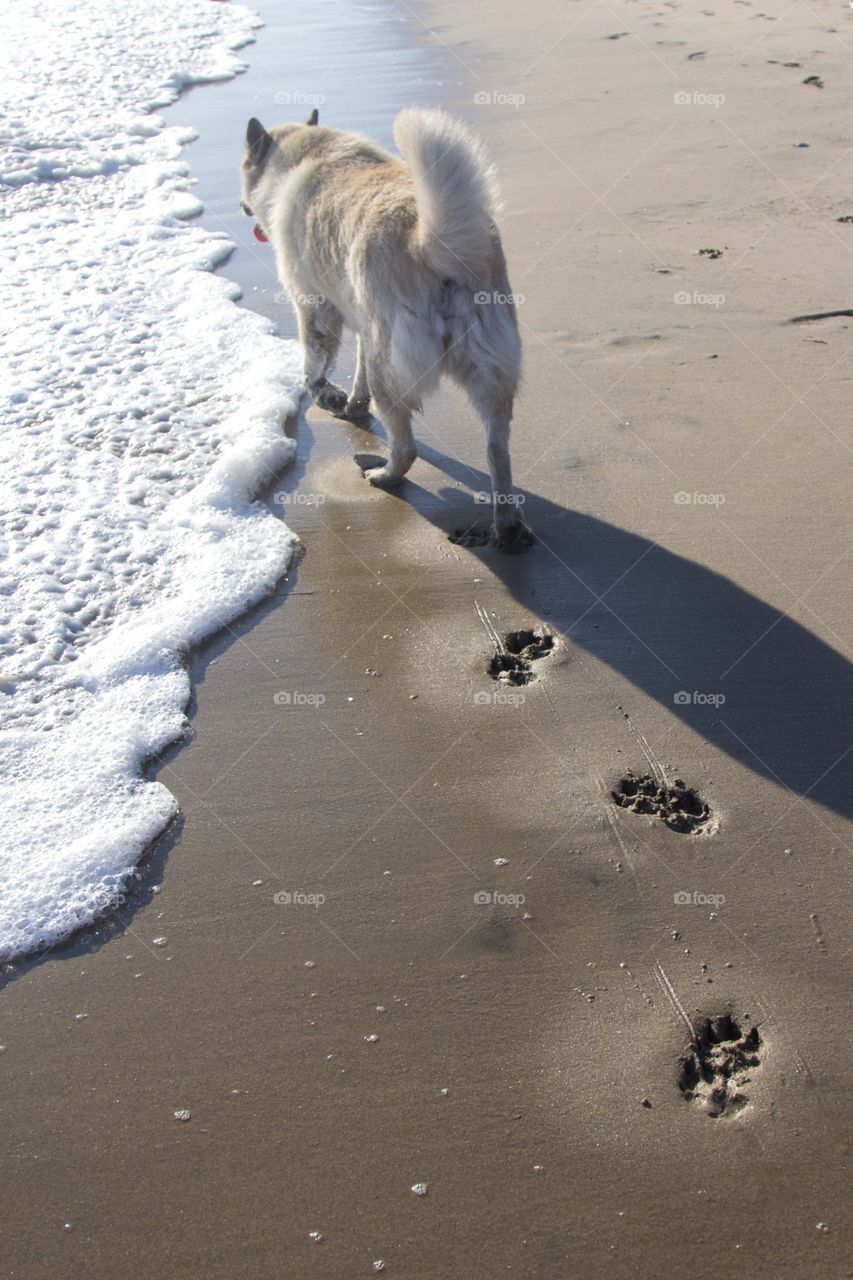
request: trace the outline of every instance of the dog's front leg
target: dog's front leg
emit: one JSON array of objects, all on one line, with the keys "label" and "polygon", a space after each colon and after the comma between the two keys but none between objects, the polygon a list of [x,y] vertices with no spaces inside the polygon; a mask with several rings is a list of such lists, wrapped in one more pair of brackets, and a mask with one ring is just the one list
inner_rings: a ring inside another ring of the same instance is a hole
[{"label": "dog's front leg", "polygon": [[300,339],[303,347],[303,383],[317,406],[335,415],[344,415],[347,405],[347,393],[329,381],[326,375],[338,351],[343,323],[343,318],[336,308],[324,299],[318,301],[321,295],[310,295],[293,291],[297,313]]},{"label": "dog's front leg", "polygon": [[356,367],[352,389],[346,407],[345,416],[350,419],[361,419],[369,416],[370,394],[365,347],[361,335],[357,335],[357,356]]},{"label": "dog's front leg", "polygon": [[388,431],[390,442],[390,456],[384,466],[366,469],[364,474],[372,484],[381,487],[390,487],[398,484],[409,470],[416,456],[416,448],[411,427],[411,410],[391,393],[384,391],[375,391],[375,398],[380,417]]}]

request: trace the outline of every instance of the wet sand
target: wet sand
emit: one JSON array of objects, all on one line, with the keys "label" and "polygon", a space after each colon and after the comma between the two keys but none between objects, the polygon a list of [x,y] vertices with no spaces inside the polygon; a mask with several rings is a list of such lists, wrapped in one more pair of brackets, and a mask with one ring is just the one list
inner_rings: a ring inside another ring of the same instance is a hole
[{"label": "wet sand", "polygon": [[[307,553],[275,598],[194,661],[193,737],[156,771],[180,799],[182,823],[154,853],[129,911],[95,940],[22,969],[2,992],[5,1275],[353,1278],[376,1273],[413,1278],[706,1276],[831,1277],[850,1275],[848,1160],[851,790],[849,317],[788,324],[791,317],[846,309],[847,190],[850,16],[836,5],[780,6],[777,23],[748,4],[678,5],[449,5],[444,1],[398,10],[340,56],[325,119],[374,131],[411,71],[382,88],[395,39],[427,61],[409,99],[450,106],[482,132],[501,171],[507,209],[502,226],[527,354],[514,438],[515,467],[538,545],[518,558],[452,545],[446,534],[478,517],[485,448],[472,412],[450,389],[430,403],[419,432],[423,455],[396,496],[369,489],[351,458],[385,441],[312,410],[295,424],[299,461],[273,493]],[[615,804],[610,791],[631,771],[695,789],[712,814],[700,835]],[[539,626],[557,639],[524,686],[490,678],[495,636]],[[207,93],[243,120],[270,86],[268,69]],[[229,269],[259,308],[276,292],[261,258],[234,255]],[[205,136],[187,156],[201,177],[217,155]],[[274,22],[247,56],[269,58]],[[348,107],[348,77],[359,77],[359,119]]]}]

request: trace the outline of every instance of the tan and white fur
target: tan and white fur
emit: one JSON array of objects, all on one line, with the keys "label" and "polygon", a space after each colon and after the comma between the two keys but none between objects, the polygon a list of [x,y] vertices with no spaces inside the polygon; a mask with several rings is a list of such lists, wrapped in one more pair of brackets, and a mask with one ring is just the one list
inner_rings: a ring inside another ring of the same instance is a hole
[{"label": "tan and white fur", "polygon": [[[318,125],[316,110],[306,124],[285,124],[266,130],[255,118],[249,122],[242,171],[242,204],[274,247],[279,275],[295,303],[304,353],[304,383],[317,405],[340,417],[366,417],[371,399],[391,438],[388,462],[364,472],[373,485],[390,486],[401,482],[417,455],[410,419],[445,374],[466,390],[484,423],[492,485],[495,540],[507,550],[530,542],[512,485],[509,445],[510,423],[520,374],[521,348],[514,306],[495,217],[498,200],[494,174],[478,141],[459,123],[441,111],[408,109],[396,116],[394,135],[402,161],[364,137]],[[345,325],[358,334],[357,367],[350,396],[327,379]]]}]

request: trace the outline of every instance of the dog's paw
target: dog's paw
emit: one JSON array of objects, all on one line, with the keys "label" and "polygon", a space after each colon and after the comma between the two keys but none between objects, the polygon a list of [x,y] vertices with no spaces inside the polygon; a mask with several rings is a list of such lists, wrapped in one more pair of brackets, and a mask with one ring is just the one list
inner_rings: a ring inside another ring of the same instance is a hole
[{"label": "dog's paw", "polygon": [[337,416],[345,416],[348,400],[347,393],[330,382],[324,380],[310,389],[315,404],[320,408]]},{"label": "dog's paw", "polygon": [[347,401],[343,412],[337,415],[347,420],[356,422],[366,420],[370,418],[370,399],[355,399],[351,396]]},{"label": "dog's paw", "polygon": [[364,476],[372,485],[382,488],[388,488],[400,482],[401,477],[392,472],[390,460],[376,454],[356,454],[354,460]]},{"label": "dog's paw", "polygon": [[493,531],[493,543],[501,551],[511,554],[522,552],[530,548],[535,542],[535,537],[532,532],[521,520],[495,527]]},{"label": "dog's paw", "polygon": [[402,478],[394,474],[387,464],[382,466],[365,468],[363,473],[366,479],[373,485],[380,488],[389,488],[399,484]]}]

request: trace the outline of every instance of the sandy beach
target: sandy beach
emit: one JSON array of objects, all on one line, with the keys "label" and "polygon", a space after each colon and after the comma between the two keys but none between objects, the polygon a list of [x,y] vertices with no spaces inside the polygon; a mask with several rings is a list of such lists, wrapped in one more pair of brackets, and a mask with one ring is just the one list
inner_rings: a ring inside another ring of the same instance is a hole
[{"label": "sandy beach", "polygon": [[[853,10],[836,3],[715,4],[428,2],[321,6],[295,20],[271,0],[245,77],[186,95],[169,116],[202,129],[187,153],[209,221],[241,244],[223,271],[286,337],[295,331],[268,257],[237,210],[237,172],[244,119],[289,120],[314,96],[324,122],[390,140],[393,112],[409,102],[447,107],[484,137],[506,197],[502,230],[525,348],[525,380],[514,423],[513,465],[537,545],[519,557],[453,544],[448,535],[483,516],[475,496],[488,487],[481,429],[460,394],[442,390],[416,428],[422,455],[396,494],[369,488],[352,455],[384,452],[385,438],[310,409],[290,425],[298,461],[271,486],[269,503],[303,539],[302,559],[268,602],[193,658],[192,735],[152,769],[179,799],[181,818],[153,851],[128,907],[93,935],[6,974],[0,1006],[4,1203],[0,1273],[14,1279],[142,1277],[457,1280],[504,1275],[592,1280],[737,1274],[830,1280],[852,1275],[849,1194],[851,816],[850,387],[852,204],[849,176]],[[694,789],[710,813],[696,833],[615,803],[612,792],[631,773]],[[552,635],[553,649],[529,660],[528,684],[493,679],[490,662],[519,629]],[[352,376],[351,342],[337,372]]]}]

